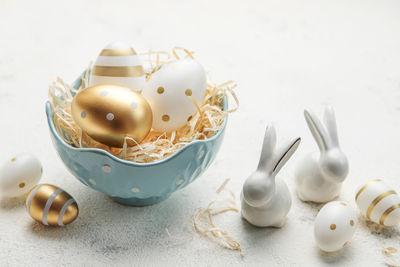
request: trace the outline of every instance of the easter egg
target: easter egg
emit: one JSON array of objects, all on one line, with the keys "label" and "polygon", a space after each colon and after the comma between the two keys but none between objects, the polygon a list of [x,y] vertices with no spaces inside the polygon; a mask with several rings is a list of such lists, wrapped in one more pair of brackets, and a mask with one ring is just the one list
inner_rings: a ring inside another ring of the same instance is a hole
[{"label": "easter egg", "polygon": [[25,204],[27,211],[34,220],[45,225],[56,226],[62,226],[71,223],[77,218],[79,211],[77,204],[73,197],[63,190],[53,185],[47,184],[39,184],[32,189],[27,196]]},{"label": "easter egg", "polygon": [[30,189],[38,183],[42,175],[43,170],[40,162],[37,158],[32,155],[28,154],[22,154],[11,158],[6,161],[2,167],[0,171],[0,196],[11,197],[15,197],[23,195],[29,192]]},{"label": "easter egg", "polygon": [[373,222],[386,226],[392,226],[397,225],[400,221],[400,199],[398,194],[390,187],[383,181],[379,179],[376,179],[371,181],[364,185],[360,186],[356,193],[355,200],[357,204],[363,215]]},{"label": "easter egg", "polygon": [[358,223],[355,211],[349,206],[347,202],[341,201],[332,201],[323,206],[316,217],[314,225],[314,236],[317,244],[321,250],[328,252],[336,251],[342,248],[350,242],[355,232]]},{"label": "easter egg", "polygon": [[206,90],[207,84],[205,71],[201,64],[192,58],[185,58],[162,66],[161,69],[154,73],[146,84],[143,90],[143,96],[148,100],[153,112],[153,129],[162,132],[169,132],[181,128],[197,111],[192,99],[200,106],[204,98]]},{"label": "easter egg", "polygon": [[138,91],[142,90],[145,80],[145,75],[143,67],[139,57],[134,49],[130,46],[122,42],[113,42],[105,47],[97,58],[93,67],[89,83],[90,86],[101,84],[111,84],[126,87]]},{"label": "easter egg", "polygon": [[74,97],[71,108],[74,121],[91,137],[95,140],[111,147],[122,147],[124,143],[124,138],[129,137],[135,140],[136,142],[127,139],[127,144],[131,146],[141,142],[147,135],[151,129],[152,121],[152,112],[150,106],[144,97],[140,94],[128,88],[112,85],[96,85],[82,90]]}]

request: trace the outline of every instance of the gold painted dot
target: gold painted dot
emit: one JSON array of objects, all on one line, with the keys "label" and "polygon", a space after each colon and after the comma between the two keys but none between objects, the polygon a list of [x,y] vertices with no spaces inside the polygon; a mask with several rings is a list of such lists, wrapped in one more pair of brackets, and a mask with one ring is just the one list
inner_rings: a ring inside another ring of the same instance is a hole
[{"label": "gold painted dot", "polygon": [[192,115],[188,117],[187,120],[188,121],[190,121],[192,119]]},{"label": "gold painted dot", "polygon": [[347,206],[347,204],[343,202],[339,203],[344,206]]},{"label": "gold painted dot", "polygon": [[192,90],[191,89],[187,89],[185,92],[186,97],[187,96],[191,96],[192,94]]},{"label": "gold painted dot", "polygon": [[178,65],[175,65],[171,67],[173,68],[171,69],[175,70],[179,69]]},{"label": "gold painted dot", "polygon": [[343,245],[344,248],[348,243],[349,242],[345,242]]},{"label": "gold painted dot", "polygon": [[162,118],[162,120],[166,122],[169,121],[170,118],[169,115],[163,115]]},{"label": "gold painted dot", "polygon": [[19,188],[21,188],[25,187],[25,183],[23,182],[19,184]]},{"label": "gold painted dot", "polygon": [[16,160],[16,158],[12,158],[11,161],[11,162],[15,162]]},{"label": "gold painted dot", "polygon": [[336,225],[335,224],[331,224],[330,227],[331,230],[335,230],[336,229]]},{"label": "gold painted dot", "polygon": [[356,225],[355,224],[353,220],[350,220],[350,225],[352,226]]},{"label": "gold painted dot", "polygon": [[157,91],[158,93],[159,94],[165,93],[164,92],[164,88],[162,87],[158,87]]}]

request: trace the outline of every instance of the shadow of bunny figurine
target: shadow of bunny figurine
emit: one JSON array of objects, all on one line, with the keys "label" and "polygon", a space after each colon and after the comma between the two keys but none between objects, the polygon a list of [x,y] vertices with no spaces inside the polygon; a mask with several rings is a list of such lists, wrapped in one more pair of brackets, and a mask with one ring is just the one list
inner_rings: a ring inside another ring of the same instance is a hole
[{"label": "shadow of bunny figurine", "polygon": [[294,153],[299,145],[301,140],[299,137],[292,140],[282,147],[276,148],[276,132],[273,125],[269,125],[266,129],[264,139],[263,146],[259,163],[257,170],[247,178],[243,186],[241,197],[242,209],[242,216],[252,225],[260,227],[282,227],[285,222],[287,213],[289,212],[291,205],[291,197],[287,185],[280,179],[276,180],[275,176]]}]

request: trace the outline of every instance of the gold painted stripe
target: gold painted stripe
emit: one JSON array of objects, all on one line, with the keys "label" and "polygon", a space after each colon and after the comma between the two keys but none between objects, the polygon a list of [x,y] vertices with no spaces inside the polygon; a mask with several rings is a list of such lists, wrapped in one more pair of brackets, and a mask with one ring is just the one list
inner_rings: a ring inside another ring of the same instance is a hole
[{"label": "gold painted stripe", "polygon": [[373,210],[378,203],[383,199],[388,196],[397,193],[393,190],[389,190],[381,194],[374,199],[369,206],[366,214],[368,219],[370,219],[370,216]]},{"label": "gold painted stripe", "polygon": [[103,49],[101,53],[100,52],[100,56],[125,56],[136,55],[136,51],[132,48],[120,48],[118,49]]},{"label": "gold painted stripe", "polygon": [[144,75],[144,71],[142,66],[101,66],[95,65],[93,68],[93,72],[92,70],[93,75],[99,76],[118,77],[137,77],[142,76]]},{"label": "gold painted stripe", "polygon": [[373,180],[368,183],[362,187],[356,195],[355,200],[357,200],[359,196],[367,187],[376,182],[382,181],[380,179],[376,179],[374,180]]},{"label": "gold painted stripe", "polygon": [[400,204],[395,204],[397,205],[394,205],[387,209],[382,215],[380,219],[380,224],[383,225],[384,225],[384,223],[388,215],[393,211],[398,208],[400,208]]}]

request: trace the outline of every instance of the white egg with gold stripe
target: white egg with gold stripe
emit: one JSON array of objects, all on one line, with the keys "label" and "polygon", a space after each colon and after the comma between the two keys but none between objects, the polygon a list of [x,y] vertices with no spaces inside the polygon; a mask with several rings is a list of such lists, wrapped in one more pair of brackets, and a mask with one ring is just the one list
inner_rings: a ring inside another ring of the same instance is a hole
[{"label": "white egg with gold stripe", "polygon": [[379,179],[376,179],[371,181],[364,185],[360,186],[356,192],[355,200],[362,213],[370,220],[376,223],[386,226],[392,226],[397,225],[400,221],[400,199],[397,193],[383,181]]},{"label": "white egg with gold stripe", "polygon": [[135,50],[130,46],[122,42],[113,42],[105,47],[97,58],[93,67],[89,84],[91,86],[101,84],[107,84],[123,86],[138,91],[142,90],[145,82],[145,73],[140,59]]},{"label": "white egg with gold stripe", "polygon": [[77,218],[79,211],[77,204],[74,198],[62,189],[50,184],[40,184],[32,188],[27,197],[25,203],[27,211],[34,220],[45,225],[56,226],[63,226],[72,222]]}]

